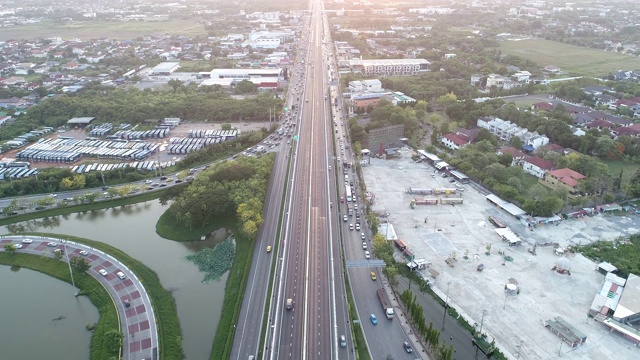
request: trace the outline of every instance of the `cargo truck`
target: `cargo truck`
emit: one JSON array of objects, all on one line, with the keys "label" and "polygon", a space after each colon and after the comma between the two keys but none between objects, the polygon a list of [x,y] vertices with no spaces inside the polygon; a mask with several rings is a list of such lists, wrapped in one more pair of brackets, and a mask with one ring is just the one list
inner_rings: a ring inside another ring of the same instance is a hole
[{"label": "cargo truck", "polygon": [[377,295],[379,299],[386,316],[389,319],[393,319],[394,315],[394,310],[387,296],[386,291],[382,288],[377,290]]}]

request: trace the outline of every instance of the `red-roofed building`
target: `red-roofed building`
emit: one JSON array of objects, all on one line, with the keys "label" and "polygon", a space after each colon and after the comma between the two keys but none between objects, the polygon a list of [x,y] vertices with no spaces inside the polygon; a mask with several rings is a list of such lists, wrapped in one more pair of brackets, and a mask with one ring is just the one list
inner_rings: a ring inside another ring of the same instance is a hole
[{"label": "red-roofed building", "polygon": [[497,152],[498,155],[508,154],[512,156],[512,161],[511,166],[519,166],[526,156],[527,155],[523,152],[513,147],[508,146],[504,146],[500,148],[499,148]]},{"label": "red-roofed building", "polygon": [[522,162],[523,170],[528,173],[541,179],[545,176],[546,173],[554,168],[554,164],[550,162],[538,157],[534,156],[527,156]]},{"label": "red-roofed building", "polygon": [[560,188],[566,188],[569,192],[569,197],[575,197],[581,180],[587,177],[575,171],[568,168],[561,169],[549,171],[545,174],[544,178],[539,180],[539,183],[554,190]]},{"label": "red-roofed building", "polygon": [[619,99],[619,100],[609,106],[610,109],[615,109],[622,106],[627,107],[631,107],[637,104],[638,104],[638,102],[628,99]]},{"label": "red-roofed building", "polygon": [[544,102],[540,102],[532,105],[535,110],[549,110],[549,111],[554,109],[554,105]]},{"label": "red-roofed building", "polygon": [[595,120],[591,122],[586,124],[585,123],[585,127],[589,129],[596,129],[601,130],[606,128],[610,128],[614,127],[614,124],[608,121],[604,120]]},{"label": "red-roofed building", "polygon": [[622,136],[627,136],[640,138],[640,128],[634,128],[634,126],[625,126],[621,127],[618,127],[610,129],[612,133],[616,138]]},{"label": "red-roofed building", "polygon": [[445,135],[440,138],[440,142],[444,145],[450,149],[455,150],[460,149],[458,148],[463,147],[471,142],[471,139],[467,136],[463,134],[456,134],[450,133]]}]

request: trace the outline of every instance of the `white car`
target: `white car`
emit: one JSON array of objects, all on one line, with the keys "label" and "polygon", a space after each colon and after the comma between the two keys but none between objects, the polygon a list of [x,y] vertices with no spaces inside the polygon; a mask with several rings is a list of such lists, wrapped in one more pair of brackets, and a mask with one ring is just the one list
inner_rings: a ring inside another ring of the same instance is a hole
[{"label": "white car", "polygon": [[100,269],[99,272],[102,276],[107,276],[108,274],[108,272],[104,269]]},{"label": "white car", "polygon": [[52,247],[56,247],[58,244],[55,242],[49,242],[48,241],[47,246]]},{"label": "white car", "polygon": [[87,251],[83,250],[78,253],[83,256],[88,256],[89,253]]},{"label": "white car", "polygon": [[31,239],[23,239],[21,242],[25,244],[30,244],[34,241]]},{"label": "white car", "polygon": [[365,257],[366,259],[370,259],[370,253],[369,251],[365,251]]},{"label": "white car", "polygon": [[367,249],[367,245],[366,242],[363,242],[362,244],[362,248],[366,250]]},{"label": "white car", "polygon": [[116,273],[117,277],[121,279],[122,280],[124,280],[126,277],[124,273],[120,271]]},{"label": "white car", "polygon": [[18,243],[19,244],[14,244],[14,245],[16,249],[20,249],[24,246],[22,244]]}]

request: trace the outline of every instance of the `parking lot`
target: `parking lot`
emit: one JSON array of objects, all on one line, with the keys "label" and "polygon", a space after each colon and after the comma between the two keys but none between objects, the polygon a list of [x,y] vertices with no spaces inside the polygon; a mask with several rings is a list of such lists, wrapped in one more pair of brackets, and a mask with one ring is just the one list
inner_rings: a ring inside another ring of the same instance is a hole
[{"label": "parking lot", "polygon": [[[386,160],[372,158],[369,166],[362,166],[367,190],[372,192],[375,198],[372,208],[378,213],[388,213],[399,239],[403,240],[417,259],[425,258],[440,275],[433,279],[428,271],[422,271],[423,276],[432,280],[434,289],[463,315],[479,325],[484,311],[483,333],[494,339],[503,353],[524,359],[548,359],[560,356],[571,359],[597,359],[612,358],[629,359],[638,357],[638,348],[617,334],[611,334],[606,327],[587,318],[586,314],[605,277],[596,272],[594,263],[580,255],[568,257],[571,264],[571,275],[563,275],[551,270],[558,258],[552,246],[544,247],[538,246],[534,255],[528,251],[536,243],[558,242],[562,248],[572,244],[584,244],[600,239],[612,240],[619,236],[636,233],[640,227],[640,217],[605,217],[600,215],[563,221],[556,225],[540,226],[531,231],[520,221],[489,203],[483,194],[470,185],[455,186],[426,163],[414,163],[411,159],[411,151],[401,151],[400,159]],[[411,199],[438,198],[442,196],[407,194],[409,187],[418,188],[463,188],[464,204],[448,205],[415,205],[415,210],[410,207]],[[544,322],[559,316],[588,337],[585,344],[574,349],[559,339],[544,327]],[[509,246],[495,233],[493,225],[486,220],[490,216],[496,216],[523,240],[522,246]],[[511,278],[517,281],[519,294],[506,295],[505,288]],[[444,261],[451,256],[457,258],[450,267]],[[427,319],[436,325],[441,323],[442,319]],[[484,271],[477,271],[478,264],[484,264]],[[487,245],[491,245],[490,255],[486,255]],[[396,252],[397,259],[402,259],[400,253]]]}]

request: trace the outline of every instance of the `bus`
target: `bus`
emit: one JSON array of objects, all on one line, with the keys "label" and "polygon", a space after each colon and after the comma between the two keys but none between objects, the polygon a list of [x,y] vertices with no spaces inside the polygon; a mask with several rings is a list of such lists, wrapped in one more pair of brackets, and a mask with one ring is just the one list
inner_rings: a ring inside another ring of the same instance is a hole
[{"label": "bus", "polygon": [[346,198],[347,202],[351,202],[352,201],[352,197],[351,190],[349,186],[345,186],[346,190]]}]

